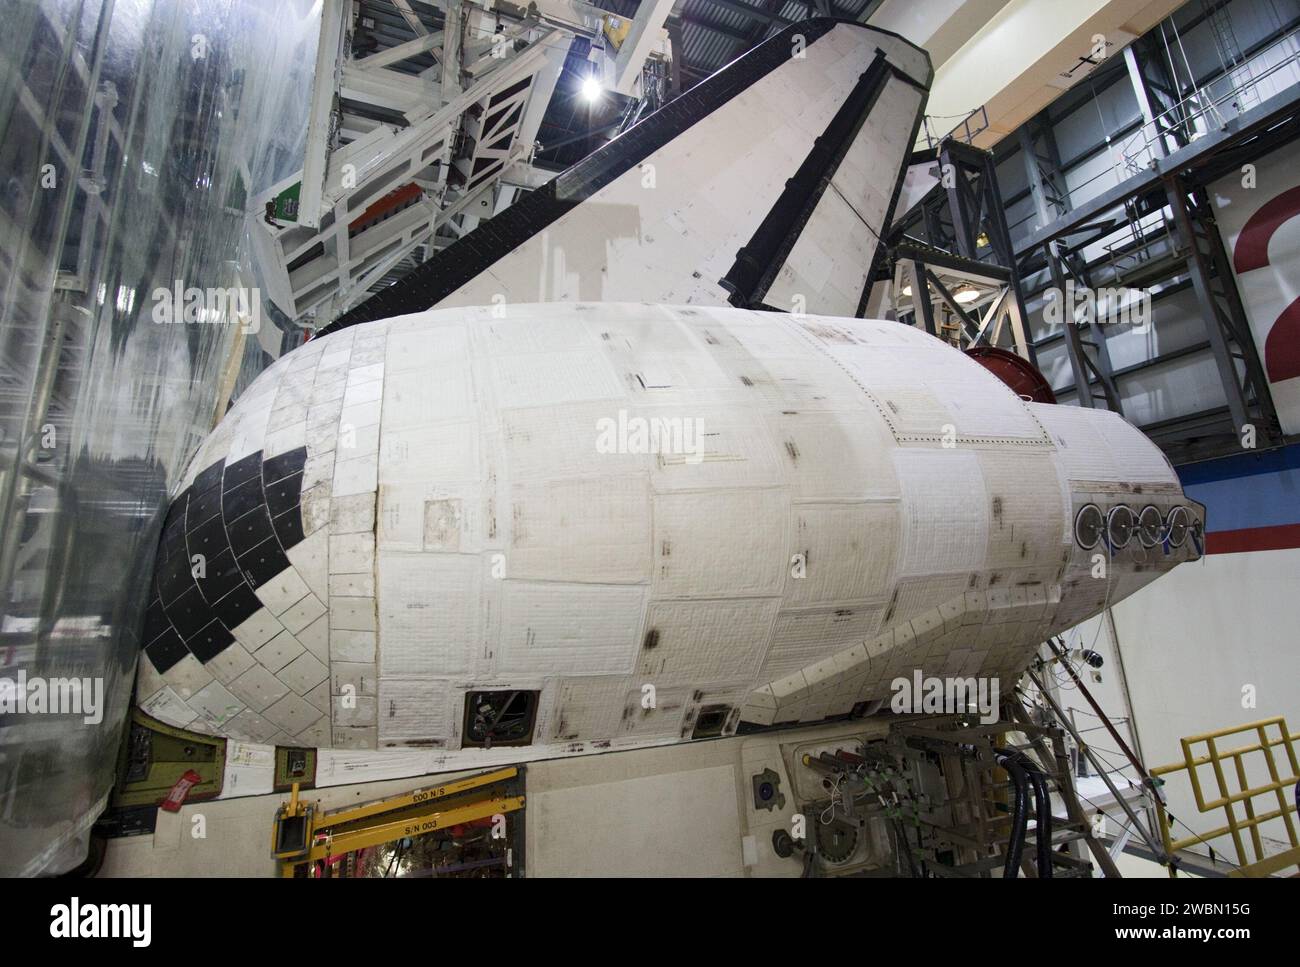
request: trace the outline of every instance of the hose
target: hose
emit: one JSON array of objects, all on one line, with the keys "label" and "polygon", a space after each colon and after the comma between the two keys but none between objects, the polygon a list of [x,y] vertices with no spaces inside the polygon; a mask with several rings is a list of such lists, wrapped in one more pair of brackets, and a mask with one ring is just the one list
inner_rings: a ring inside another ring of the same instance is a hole
[{"label": "hose", "polygon": [[1004,878],[1016,878],[1019,869],[1027,824],[1028,781],[1024,770],[1009,753],[1003,750],[995,750],[995,762],[1009,773],[1014,790],[1013,819],[1004,868]]},{"label": "hose", "polygon": [[1028,756],[1017,750],[996,749],[995,752],[1016,762],[1026,774],[1034,789],[1036,832],[1036,860],[1039,878],[1051,878],[1053,874],[1051,855],[1052,817],[1051,804],[1046,775]]}]

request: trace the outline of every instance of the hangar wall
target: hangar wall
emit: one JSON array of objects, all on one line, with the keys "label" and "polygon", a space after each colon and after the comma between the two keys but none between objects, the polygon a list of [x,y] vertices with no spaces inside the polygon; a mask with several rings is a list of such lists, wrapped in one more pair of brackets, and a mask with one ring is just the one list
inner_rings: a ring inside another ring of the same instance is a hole
[{"label": "hangar wall", "polygon": [[[1180,85],[1197,84],[1210,107],[1194,123],[1202,134],[1278,95],[1294,94],[1300,79],[1300,4],[1293,0],[1230,0],[1221,14],[1231,26],[1239,61],[1226,61],[1215,39],[1216,23],[1203,15],[1202,4],[1188,3],[1170,19],[1180,27],[1154,31],[1156,50],[1142,55],[1167,62]],[[1030,122],[1039,152],[1058,156],[1060,186],[1066,190],[1068,208],[1079,208],[1151,164],[1154,151],[1142,131],[1142,115],[1122,57],[1117,55]],[[1224,403],[1209,348],[1205,346],[1190,283],[1185,276],[1151,283],[1153,324],[1146,332],[1114,330],[1106,335],[1126,416],[1139,425],[1185,416]],[[1029,187],[1024,154],[1017,133],[1004,138],[994,150],[1000,189],[1006,204],[1009,229],[1017,247],[1040,223]],[[1122,272],[1142,261],[1154,262],[1170,254],[1168,244],[1158,237],[1161,220],[1169,218],[1167,210],[1142,217],[1133,236],[1104,239],[1082,249],[1085,260],[1100,259]],[[1024,280],[1031,327],[1039,337],[1038,362],[1063,403],[1075,400],[1073,382],[1063,339],[1044,339],[1043,299],[1033,291],[1051,283],[1044,272]],[[1300,146],[1293,143],[1280,150],[1283,158],[1300,158]]]}]

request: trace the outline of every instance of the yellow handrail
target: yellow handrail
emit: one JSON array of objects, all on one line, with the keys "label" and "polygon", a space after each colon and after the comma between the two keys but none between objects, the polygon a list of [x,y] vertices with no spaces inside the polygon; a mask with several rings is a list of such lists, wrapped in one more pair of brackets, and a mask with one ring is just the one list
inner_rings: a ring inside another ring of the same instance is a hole
[{"label": "yellow handrail", "polygon": [[[1280,716],[1182,738],[1183,760],[1151,769],[1151,776],[1163,776],[1186,770],[1198,810],[1201,814],[1223,808],[1228,823],[1207,833],[1173,840],[1168,815],[1161,800],[1156,805],[1165,850],[1169,853],[1224,836],[1230,836],[1236,849],[1239,868],[1235,875],[1269,875],[1292,864],[1265,855],[1259,826],[1280,818],[1284,824],[1292,847],[1285,855],[1299,855],[1300,841],[1292,815],[1298,811],[1296,805],[1287,794],[1300,780],[1300,767],[1296,746],[1300,736],[1290,733],[1284,718]],[[1269,781],[1255,786],[1249,785],[1245,757],[1261,753],[1268,772]],[[1253,732],[1258,740],[1254,744],[1225,750],[1219,750],[1218,740]],[[1207,799],[1197,769],[1207,765],[1213,769],[1218,798]],[[1278,808],[1257,814],[1254,798],[1271,795],[1276,797]],[[1280,774],[1274,750],[1279,745],[1285,750],[1290,773],[1287,778]],[[1225,759],[1233,763],[1238,789],[1231,792],[1224,768]],[[1254,860],[1248,859],[1242,831],[1249,832]],[[1194,747],[1203,744],[1207,751],[1200,755],[1194,754]],[[1234,807],[1239,803],[1244,811],[1244,817],[1239,817]],[[1277,736],[1269,736],[1269,728],[1277,728]],[[1176,868],[1170,865],[1170,876],[1176,875]]]}]

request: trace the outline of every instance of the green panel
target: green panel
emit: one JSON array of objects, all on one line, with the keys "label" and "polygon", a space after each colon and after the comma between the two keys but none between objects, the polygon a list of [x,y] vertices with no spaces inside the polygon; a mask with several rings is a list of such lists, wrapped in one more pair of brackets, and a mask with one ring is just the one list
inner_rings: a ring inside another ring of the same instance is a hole
[{"label": "green panel", "polygon": [[155,805],[163,801],[177,781],[192,768],[202,779],[189,792],[186,802],[215,798],[222,791],[227,740],[198,734],[166,725],[135,709],[119,758],[119,777],[112,799],[112,807]]},{"label": "green panel", "polygon": [[278,220],[297,222],[298,217],[301,182],[298,182],[276,196],[274,202],[273,217]]}]

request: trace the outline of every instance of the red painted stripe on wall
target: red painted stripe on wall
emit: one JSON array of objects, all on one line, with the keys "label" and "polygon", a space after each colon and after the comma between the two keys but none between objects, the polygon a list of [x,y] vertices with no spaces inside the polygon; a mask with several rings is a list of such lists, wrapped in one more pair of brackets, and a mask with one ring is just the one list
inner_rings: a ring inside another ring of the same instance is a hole
[{"label": "red painted stripe on wall", "polygon": [[1294,548],[1300,547],[1300,524],[1289,524],[1215,532],[1211,531],[1206,536],[1206,552],[1210,554],[1219,554]]}]

